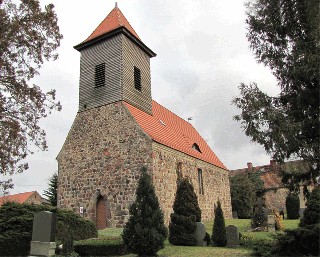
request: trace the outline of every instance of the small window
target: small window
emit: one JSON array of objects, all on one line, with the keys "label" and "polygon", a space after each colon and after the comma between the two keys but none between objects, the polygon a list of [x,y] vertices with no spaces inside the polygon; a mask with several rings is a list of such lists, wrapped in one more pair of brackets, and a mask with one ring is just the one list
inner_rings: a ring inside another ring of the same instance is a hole
[{"label": "small window", "polygon": [[198,180],[199,190],[199,194],[204,195],[203,180],[202,174],[202,170],[200,169],[198,169]]},{"label": "small window", "polygon": [[134,67],[134,84],[136,89],[140,91],[141,91],[141,73],[140,69],[135,66]]},{"label": "small window", "polygon": [[177,180],[180,180],[182,177],[182,162],[178,162],[177,167],[176,174],[177,172]]},{"label": "small window", "polygon": [[192,146],[192,150],[193,149],[201,153],[201,152],[200,148],[198,144],[194,143]]},{"label": "small window", "polygon": [[96,65],[95,68],[95,87],[100,87],[105,85],[105,63],[101,63],[103,64]]}]

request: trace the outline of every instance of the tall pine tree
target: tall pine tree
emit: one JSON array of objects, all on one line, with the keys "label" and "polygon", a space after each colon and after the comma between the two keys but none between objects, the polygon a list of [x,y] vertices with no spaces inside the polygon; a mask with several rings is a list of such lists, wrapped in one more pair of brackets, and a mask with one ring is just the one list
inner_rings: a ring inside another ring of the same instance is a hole
[{"label": "tall pine tree", "polygon": [[176,196],[174,203],[173,208],[174,213],[171,214],[171,221],[169,225],[169,242],[174,245],[196,245],[196,240],[194,236],[194,233],[196,229],[196,222],[201,222],[201,210],[198,204],[197,196],[195,194],[193,186],[188,178],[183,178],[178,181],[178,186]]},{"label": "tall pine tree", "polygon": [[141,175],[136,192],[136,200],[129,208],[130,217],[124,228],[122,236],[124,243],[128,248],[129,251],[144,256],[156,256],[157,251],[164,248],[164,241],[167,236],[167,229],[164,224],[164,219],[162,211],[160,208],[158,200],[150,177],[147,173],[147,170],[144,166],[141,170]]}]

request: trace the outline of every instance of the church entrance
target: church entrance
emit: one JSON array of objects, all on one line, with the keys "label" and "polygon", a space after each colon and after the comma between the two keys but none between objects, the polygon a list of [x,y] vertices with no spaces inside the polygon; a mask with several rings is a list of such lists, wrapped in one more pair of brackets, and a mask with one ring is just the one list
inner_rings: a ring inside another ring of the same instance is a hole
[{"label": "church entrance", "polygon": [[111,213],[109,206],[106,199],[105,199],[101,196],[100,196],[97,201],[96,206],[96,225],[97,229],[104,229],[108,227],[110,227],[110,223]]}]

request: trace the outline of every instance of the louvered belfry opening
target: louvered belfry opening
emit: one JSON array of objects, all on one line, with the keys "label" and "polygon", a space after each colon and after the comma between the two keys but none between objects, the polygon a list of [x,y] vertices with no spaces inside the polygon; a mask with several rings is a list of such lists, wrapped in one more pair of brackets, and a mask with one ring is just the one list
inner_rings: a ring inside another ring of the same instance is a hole
[{"label": "louvered belfry opening", "polygon": [[101,64],[95,66],[95,87],[100,87],[105,85],[105,63],[101,63]]},{"label": "louvered belfry opening", "polygon": [[135,66],[134,67],[134,80],[135,88],[140,91],[141,91],[141,73],[140,69]]}]

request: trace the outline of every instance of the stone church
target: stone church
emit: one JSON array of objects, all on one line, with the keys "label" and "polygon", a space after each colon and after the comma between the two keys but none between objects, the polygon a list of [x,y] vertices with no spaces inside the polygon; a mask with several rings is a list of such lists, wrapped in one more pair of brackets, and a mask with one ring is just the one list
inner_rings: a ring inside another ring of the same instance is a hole
[{"label": "stone church", "polygon": [[176,190],[176,181],[179,176],[189,176],[197,194],[203,220],[212,220],[214,216],[214,206],[220,198],[225,218],[232,218],[228,173],[227,169],[192,125],[158,103],[152,100],[151,93],[150,59],[157,55],[145,45],[117,6],[116,6],[85,41],[73,47],[81,53],[80,61],[79,106],[78,112],[61,150],[57,157],[58,165],[58,207],[72,210],[82,216],[93,221],[99,230],[106,227],[123,227],[129,216],[129,207],[135,198],[135,192],[140,173],[141,167],[146,166],[152,178],[166,222],[169,222]]}]

